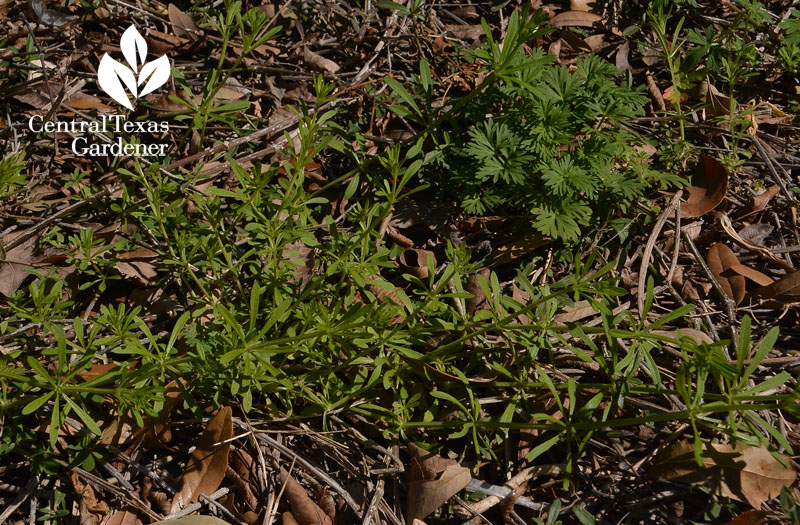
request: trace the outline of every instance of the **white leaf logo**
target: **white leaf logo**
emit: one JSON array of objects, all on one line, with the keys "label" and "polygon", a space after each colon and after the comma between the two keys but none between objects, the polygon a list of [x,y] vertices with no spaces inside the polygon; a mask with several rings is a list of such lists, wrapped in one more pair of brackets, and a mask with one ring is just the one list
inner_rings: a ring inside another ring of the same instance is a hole
[{"label": "white leaf logo", "polygon": [[[132,95],[134,100],[139,97],[151,93],[166,83],[170,76],[171,68],[168,57],[164,55],[156,60],[146,64],[147,48],[147,43],[132,24],[122,35],[120,43],[120,48],[130,68],[112,58],[105,52],[98,67],[98,84],[112,99],[129,109],[133,110],[133,105],[129,97],[128,92]],[[143,83],[145,88],[139,89]],[[136,65],[141,63],[141,69]]]}]

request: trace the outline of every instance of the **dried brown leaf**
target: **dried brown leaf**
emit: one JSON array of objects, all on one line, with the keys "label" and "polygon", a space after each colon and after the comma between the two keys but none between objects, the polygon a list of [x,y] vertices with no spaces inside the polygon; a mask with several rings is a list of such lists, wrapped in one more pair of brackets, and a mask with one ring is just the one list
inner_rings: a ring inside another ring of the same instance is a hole
[{"label": "dried brown leaf", "polygon": [[800,301],[800,271],[795,271],[776,281],[770,284],[754,290],[751,294],[752,300],[765,300],[774,299],[786,303],[791,303]]},{"label": "dried brown leaf", "polygon": [[181,484],[173,499],[171,513],[177,512],[189,504],[198,500],[201,494],[209,495],[217,489],[224,478],[227,468],[230,443],[219,444],[230,439],[233,435],[232,416],[232,411],[230,407],[222,407],[208,425],[198,441],[197,447],[188,462],[181,480]]},{"label": "dried brown leaf", "polygon": [[332,525],[332,520],[323,510],[323,509],[312,500],[303,486],[298,483],[282,466],[279,473],[279,479],[282,484],[285,484],[285,494],[291,507],[293,516],[299,525]]},{"label": "dried brown leaf", "polygon": [[714,276],[720,284],[727,295],[738,305],[744,299],[746,292],[746,287],[745,278],[738,274],[732,275],[723,273],[735,266],[740,266],[738,259],[732,250],[725,245],[720,243],[715,243],[710,249],[707,256],[707,261],[709,268]]},{"label": "dried brown leaf", "polygon": [[773,198],[781,192],[779,185],[773,185],[768,188],[762,193],[753,198],[753,203],[750,211],[755,212],[763,210],[768,205],[772,198]]},{"label": "dried brown leaf", "polygon": [[158,257],[157,253],[146,248],[140,248],[131,252],[122,253],[117,255],[117,262],[114,266],[120,274],[127,279],[131,280],[142,286],[148,287],[156,284],[157,272],[156,266],[150,261]]},{"label": "dried brown leaf", "polygon": [[303,55],[305,63],[313,69],[319,71],[333,74],[339,71],[340,67],[337,63],[318,54],[304,47]]},{"label": "dried brown leaf", "polygon": [[151,525],[230,525],[229,523],[213,516],[197,515],[187,516],[171,520],[154,523]]},{"label": "dried brown leaf", "polygon": [[[37,247],[38,237],[35,236],[28,239],[19,245],[5,252],[5,257],[0,257],[0,294],[6,297],[10,297],[30,274],[27,270],[31,268],[39,260],[35,255]],[[23,232],[15,232],[7,235],[3,239],[3,244],[7,244]]]},{"label": "dried brown leaf", "polygon": [[676,330],[653,330],[651,333],[675,339],[688,336],[694,340],[699,344],[704,343],[713,344],[713,339],[708,335],[702,331],[690,328],[681,328]]},{"label": "dried brown leaf", "polygon": [[681,204],[681,213],[683,218],[692,218],[701,216],[715,208],[721,203],[726,194],[728,183],[728,172],[717,160],[702,153],[692,178],[692,185],[686,189],[689,196],[688,201]]},{"label": "dried brown leaf", "polygon": [[427,279],[429,275],[429,270],[427,260],[429,255],[431,256],[434,270],[436,267],[436,259],[434,253],[427,250],[421,249],[408,249],[401,253],[398,261],[403,268],[409,273],[421,279]]},{"label": "dried brown leaf", "polygon": [[295,519],[291,512],[284,512],[282,515],[282,525],[300,525]]},{"label": "dried brown leaf", "polygon": [[507,241],[493,250],[492,257],[487,266],[492,267],[501,266],[529,253],[534,250],[553,241],[536,231],[531,231]]},{"label": "dried brown leaf", "polygon": [[731,498],[748,503],[756,509],[760,509],[762,503],[770,500],[779,495],[782,487],[790,487],[797,475],[792,468],[784,465],[790,465],[790,458],[781,454],[783,466],[767,449],[740,444],[736,446],[703,443],[703,465],[699,467],[694,457],[693,444],[687,441],[683,441],[664,450],[657,458],[649,474],[669,481],[703,485],[718,495]]},{"label": "dried brown leaf", "polygon": [[409,481],[408,488],[407,515],[406,516],[407,524],[412,524],[415,519],[423,519],[432,513],[456,494],[468,486],[472,478],[469,469],[456,464],[446,467],[439,478],[434,480]]},{"label": "dried brown leaf", "polygon": [[731,520],[721,525],[765,525],[767,513],[759,510],[751,510],[743,513]]},{"label": "dried brown leaf", "polygon": [[576,11],[572,10],[560,13],[551,18],[549,23],[550,27],[575,27],[577,26],[590,27],[603,18],[599,15],[584,11]]},{"label": "dried brown leaf", "polygon": [[132,507],[126,507],[125,508],[114,511],[105,523],[104,525],[143,525],[136,512]]},{"label": "dried brown leaf", "polygon": [[70,478],[76,493],[79,497],[80,525],[98,525],[109,514],[110,510],[106,503],[98,500],[91,485],[83,483],[78,474],[73,472]]},{"label": "dried brown leaf", "polygon": [[167,7],[168,12],[168,16],[174,32],[176,36],[180,37],[187,36],[194,38],[194,34],[198,29],[191,17],[186,13],[171,3]]}]

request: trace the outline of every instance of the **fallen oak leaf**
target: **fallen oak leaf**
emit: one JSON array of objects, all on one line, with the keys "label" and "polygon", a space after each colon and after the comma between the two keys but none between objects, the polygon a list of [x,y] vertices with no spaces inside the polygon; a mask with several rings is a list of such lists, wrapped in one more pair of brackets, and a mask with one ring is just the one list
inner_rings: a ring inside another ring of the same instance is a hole
[{"label": "fallen oak leaf", "polygon": [[703,153],[692,177],[692,185],[686,188],[688,196],[687,202],[681,203],[681,214],[683,218],[692,218],[701,216],[715,208],[721,203],[727,191],[728,183],[728,172],[717,160]]},{"label": "fallen oak leaf", "polygon": [[759,510],[750,510],[741,514],[735,518],[721,525],[765,525],[767,513]]},{"label": "fallen oak leaf", "polygon": [[415,519],[423,519],[432,513],[452,497],[468,486],[472,478],[471,474],[468,468],[455,465],[450,465],[444,470],[439,478],[435,480],[413,481],[408,483],[407,523],[411,524]]},{"label": "fallen oak leaf", "polygon": [[707,262],[711,272],[725,292],[737,305],[744,299],[746,292],[746,287],[745,278],[739,274],[726,276],[722,274],[733,266],[740,264],[737,257],[732,250],[725,245],[720,243],[715,243],[710,249],[707,256]]},{"label": "fallen oak leaf", "polygon": [[[6,297],[10,297],[30,274],[27,269],[33,267],[41,259],[33,254],[37,252],[38,236],[33,236],[11,249],[5,252],[5,256],[0,259],[0,294]],[[15,232],[8,235],[3,238],[3,244],[7,245],[19,235],[24,234],[24,232]]]},{"label": "fallen oak leaf", "polygon": [[192,18],[186,13],[171,3],[170,3],[167,8],[169,20],[173,27],[173,30],[176,36],[181,37],[187,36],[191,38],[196,38],[195,35],[198,29]]},{"label": "fallen oak leaf", "polygon": [[417,519],[421,520],[432,513],[456,494],[468,486],[472,479],[469,469],[460,466],[456,461],[429,452],[411,442],[408,447],[412,457],[412,463],[409,469],[408,493],[406,519],[407,525],[412,525]]},{"label": "fallen oak leaf", "polygon": [[230,407],[222,407],[210,421],[198,442],[197,447],[187,463],[181,482],[180,489],[176,492],[172,502],[171,514],[198,500],[201,494],[209,495],[217,489],[224,478],[227,470],[230,445],[229,441],[233,435],[232,416],[232,411]]},{"label": "fallen oak leaf", "polygon": [[229,523],[213,516],[195,515],[193,516],[188,516],[166,521],[161,521],[151,524],[154,525],[230,525]]},{"label": "fallen oak leaf", "polygon": [[590,27],[603,18],[599,15],[584,11],[566,11],[556,15],[550,19],[549,24],[550,27],[556,27],[577,26]]},{"label": "fallen oak leaf", "polygon": [[800,301],[800,271],[795,271],[776,281],[753,291],[750,296],[751,300],[765,300],[774,299],[784,302],[796,302]]},{"label": "fallen oak leaf", "polygon": [[305,63],[309,65],[312,69],[333,74],[339,71],[340,67],[337,63],[318,54],[310,50],[306,47],[303,52],[303,56]]},{"label": "fallen oak leaf", "polygon": [[292,516],[299,525],[332,525],[332,519],[325,513],[323,509],[312,500],[303,486],[298,483],[282,466],[279,473],[279,479],[281,484],[285,485],[285,493],[289,502],[292,512]]},{"label": "fallen oak leaf", "polygon": [[685,440],[664,450],[656,459],[649,472],[651,476],[675,482],[702,485],[712,490],[715,494],[748,503],[756,509],[760,509],[761,504],[778,496],[782,488],[791,486],[796,477],[795,470],[784,465],[790,465],[789,457],[781,454],[783,465],[765,448],[754,447],[740,444],[736,446],[704,443],[702,455],[703,466],[698,465],[694,455],[694,445]]}]

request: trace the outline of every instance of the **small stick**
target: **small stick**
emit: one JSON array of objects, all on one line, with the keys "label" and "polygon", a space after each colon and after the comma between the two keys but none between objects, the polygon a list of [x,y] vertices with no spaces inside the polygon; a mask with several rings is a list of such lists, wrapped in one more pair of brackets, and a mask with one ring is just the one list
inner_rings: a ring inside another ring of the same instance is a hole
[{"label": "small stick", "polygon": [[[637,302],[639,314],[643,322],[645,321],[644,316],[645,289],[646,285],[648,269],[654,246],[667,219],[672,214],[674,209],[679,208],[682,194],[682,190],[678,190],[673,197],[669,204],[662,212],[658,218],[642,255],[642,259],[639,274],[639,279],[637,293]],[[678,218],[680,213],[678,210]]]},{"label": "small stick", "polygon": [[792,202],[796,202],[796,200],[792,194],[788,190],[782,178],[780,177],[772,163],[772,161],[759,139],[754,135],[748,137],[755,144],[771,173],[774,180],[780,187],[785,196]]},{"label": "small stick", "polygon": [[315,467],[309,462],[287,447],[283,445],[267,435],[258,433],[256,437],[263,442],[291,458],[295,459],[299,464],[311,474],[329,486],[340,495],[351,509],[358,515],[360,514],[360,507],[349,493],[334,480],[324,472]]}]

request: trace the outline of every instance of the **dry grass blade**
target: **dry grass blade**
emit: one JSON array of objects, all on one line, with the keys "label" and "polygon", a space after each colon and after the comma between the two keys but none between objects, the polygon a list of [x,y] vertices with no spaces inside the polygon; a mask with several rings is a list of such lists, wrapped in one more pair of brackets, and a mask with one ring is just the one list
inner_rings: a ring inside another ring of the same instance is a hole
[{"label": "dry grass blade", "polygon": [[232,412],[230,407],[222,407],[215,416],[208,424],[205,431],[199,440],[197,447],[188,462],[182,478],[180,488],[174,496],[170,514],[175,513],[190,503],[198,500],[201,494],[211,494],[217,489],[224,478],[227,470],[230,443],[219,444],[230,439],[233,435]]},{"label": "dry grass blade", "polygon": [[659,455],[649,473],[659,478],[677,482],[703,485],[718,495],[731,498],[748,503],[756,509],[760,508],[762,503],[777,497],[783,487],[790,487],[797,475],[792,468],[784,465],[790,465],[789,457],[781,455],[783,466],[767,449],[743,445],[738,446],[703,444],[703,465],[699,466],[695,460],[693,443],[683,441],[670,447]]}]

